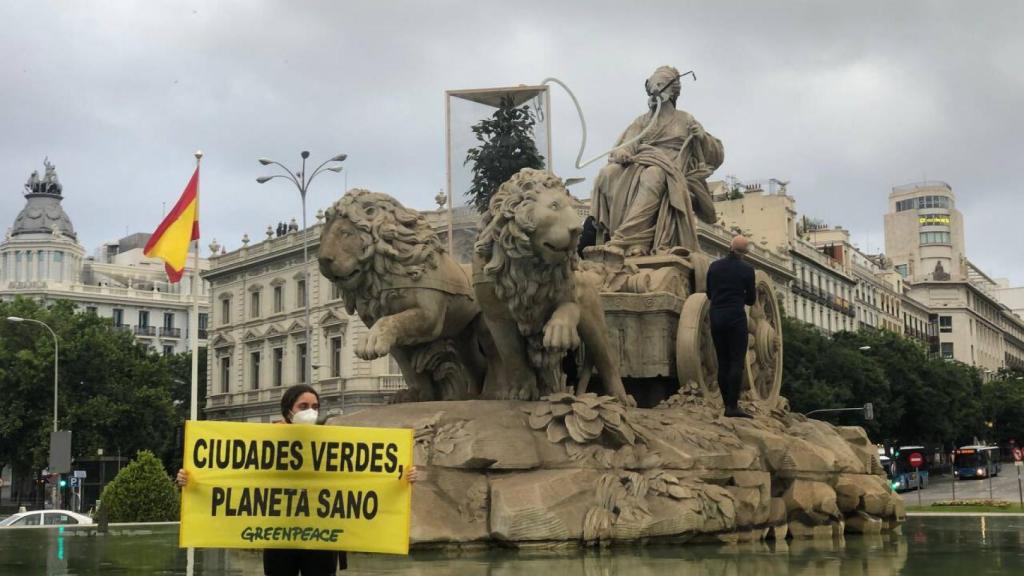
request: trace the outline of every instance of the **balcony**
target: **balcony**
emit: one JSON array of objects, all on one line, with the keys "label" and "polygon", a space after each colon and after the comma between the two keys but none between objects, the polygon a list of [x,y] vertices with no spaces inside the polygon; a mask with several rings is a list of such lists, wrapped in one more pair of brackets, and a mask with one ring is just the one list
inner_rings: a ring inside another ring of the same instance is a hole
[{"label": "balcony", "polygon": [[140,326],[136,325],[134,332],[136,336],[152,337],[156,335],[156,326]]},{"label": "balcony", "polygon": [[160,336],[167,338],[181,338],[181,329],[173,327],[160,327]]},{"label": "balcony", "polygon": [[124,324],[116,324],[112,326],[115,331],[121,331],[130,332],[132,331],[132,327],[130,325]]},{"label": "balcony", "polygon": [[404,376],[399,375],[380,376],[380,391],[394,391],[405,390],[407,387],[404,381]]}]

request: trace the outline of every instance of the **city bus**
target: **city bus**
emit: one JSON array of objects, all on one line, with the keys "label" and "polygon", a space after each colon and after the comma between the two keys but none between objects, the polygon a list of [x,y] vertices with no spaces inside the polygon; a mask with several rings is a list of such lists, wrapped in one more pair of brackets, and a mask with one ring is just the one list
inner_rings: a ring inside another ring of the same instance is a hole
[{"label": "city bus", "polygon": [[[899,492],[920,488],[927,488],[929,480],[927,453],[923,446],[901,446],[894,454],[891,460],[891,486],[894,491]],[[917,471],[909,464],[909,456],[915,452],[920,454],[924,459],[924,464]]]},{"label": "city bus", "polygon": [[971,445],[961,447],[955,451],[954,462],[954,473],[959,479],[972,478],[984,478],[998,475],[1001,469],[998,447],[994,446]]}]

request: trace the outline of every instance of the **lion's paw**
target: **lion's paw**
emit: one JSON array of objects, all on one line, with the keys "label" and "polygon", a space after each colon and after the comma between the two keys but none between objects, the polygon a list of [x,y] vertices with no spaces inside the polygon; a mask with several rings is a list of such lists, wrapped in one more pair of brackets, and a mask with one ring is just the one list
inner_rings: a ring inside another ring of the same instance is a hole
[{"label": "lion's paw", "polygon": [[395,338],[391,331],[383,328],[378,328],[379,324],[377,325],[365,336],[356,348],[356,355],[363,360],[372,360],[387,355],[395,343]]},{"label": "lion's paw", "polygon": [[553,319],[544,326],[543,345],[545,349],[556,351],[564,351],[574,349],[579,346],[580,340],[577,328],[574,323],[564,322]]}]

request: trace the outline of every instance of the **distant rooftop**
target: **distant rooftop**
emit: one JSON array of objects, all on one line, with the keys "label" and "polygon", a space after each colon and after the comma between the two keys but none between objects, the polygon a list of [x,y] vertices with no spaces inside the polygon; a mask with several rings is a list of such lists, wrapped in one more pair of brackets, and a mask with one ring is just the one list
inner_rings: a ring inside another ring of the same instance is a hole
[{"label": "distant rooftop", "polygon": [[934,181],[921,181],[892,187],[892,193],[914,191],[912,190],[931,188],[944,188],[952,192],[951,186],[947,183],[943,181]]}]

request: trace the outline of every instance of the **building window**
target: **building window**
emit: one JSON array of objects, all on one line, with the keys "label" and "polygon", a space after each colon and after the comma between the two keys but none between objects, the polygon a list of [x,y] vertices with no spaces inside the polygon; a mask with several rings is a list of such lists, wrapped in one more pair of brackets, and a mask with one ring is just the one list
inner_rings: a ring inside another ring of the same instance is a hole
[{"label": "building window", "polygon": [[98,312],[98,310],[96,306],[87,306],[86,309],[86,314],[96,316]]},{"label": "building window", "polygon": [[112,316],[113,324],[116,328],[124,325],[124,310],[119,308],[114,308],[112,311]]},{"label": "building window", "polygon": [[199,313],[198,318],[198,327],[199,333],[198,335],[200,339],[207,339],[208,326],[209,322],[207,313]]},{"label": "building window", "polygon": [[231,320],[231,301],[229,298],[221,299],[221,315],[222,317],[221,324],[224,325],[230,324]]},{"label": "building window", "polygon": [[173,346],[169,345],[163,345],[162,350],[163,348],[163,355],[165,356],[169,356],[173,354],[174,350]]},{"label": "building window", "polygon": [[939,324],[940,332],[945,333],[950,333],[953,331],[952,322],[952,316],[939,316]]},{"label": "building window", "polygon": [[951,244],[951,236],[950,232],[942,231],[937,231],[933,232],[920,232],[920,245],[939,244]]},{"label": "building window", "polygon": [[174,313],[164,313],[163,320],[163,328],[168,329],[174,329]]},{"label": "building window", "polygon": [[230,372],[231,360],[230,356],[224,356],[220,358],[221,393],[225,393],[229,392],[230,380]]},{"label": "building window", "polygon": [[297,365],[296,368],[297,379],[298,383],[306,383],[307,345],[306,343],[298,343],[296,350],[297,351],[296,358]]},{"label": "building window", "polygon": [[254,351],[250,353],[250,366],[251,376],[250,374],[251,390],[257,390],[260,386],[260,375],[261,353],[260,351]]},{"label": "building window", "polygon": [[274,286],[273,291],[273,309],[274,313],[278,313],[283,312],[284,308],[284,303],[283,286]]},{"label": "building window", "polygon": [[57,279],[60,283],[64,281],[63,252],[54,252],[53,259],[56,268],[57,274]]},{"label": "building window", "polygon": [[140,328],[149,327],[149,312],[141,310],[138,313],[138,325]]},{"label": "building window", "polygon": [[342,296],[340,287],[335,283],[331,282],[331,300],[336,300],[341,299]]},{"label": "building window", "polygon": [[306,284],[305,280],[299,280],[297,284],[296,305],[299,307],[304,307],[306,304]]},{"label": "building window", "polygon": [[945,359],[954,359],[954,347],[953,343],[949,342],[942,342],[940,345],[941,357]]},{"label": "building window", "polygon": [[258,291],[252,291],[250,298],[250,318],[258,318],[260,315],[260,297],[261,293]]},{"label": "building window", "polygon": [[284,348],[278,347],[273,349],[273,386],[279,387],[283,385],[283,358]]},{"label": "building window", "polygon": [[336,336],[331,338],[330,343],[330,371],[331,377],[341,377],[341,371],[342,337]]}]

